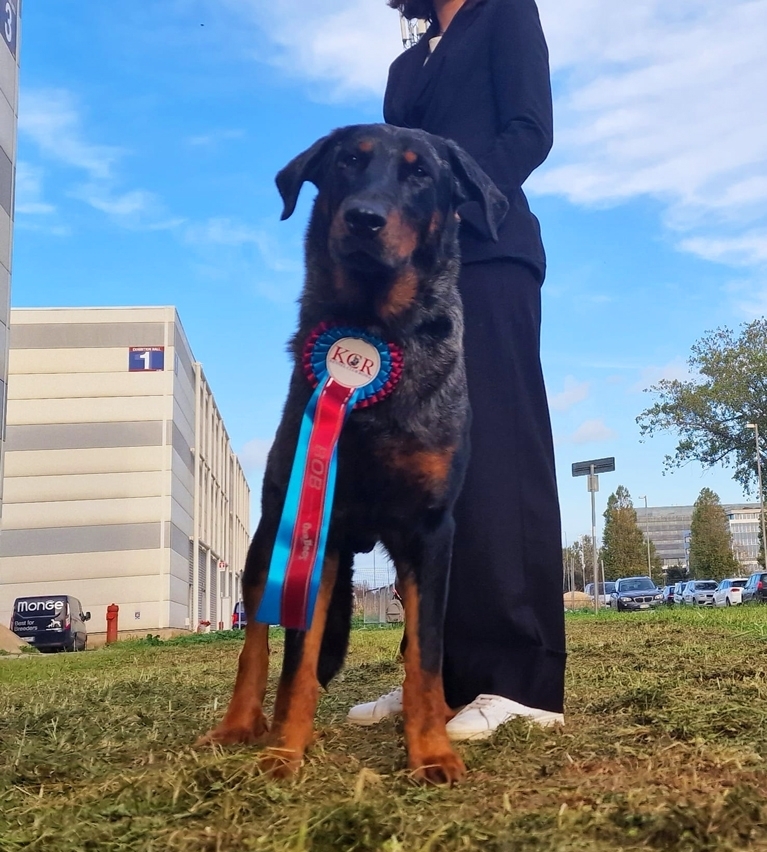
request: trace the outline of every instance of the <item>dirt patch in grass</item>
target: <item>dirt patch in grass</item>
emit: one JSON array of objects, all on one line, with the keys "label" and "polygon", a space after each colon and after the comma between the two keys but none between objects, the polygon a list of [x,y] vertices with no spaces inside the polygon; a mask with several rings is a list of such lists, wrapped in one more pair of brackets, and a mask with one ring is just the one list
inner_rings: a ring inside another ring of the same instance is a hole
[{"label": "dirt patch in grass", "polygon": [[0,655],[20,654],[30,650],[28,644],[21,639],[4,625],[0,624]]},{"label": "dirt patch in grass", "polygon": [[[343,722],[350,704],[375,697],[399,683],[398,630],[355,630],[347,668],[320,701],[317,739],[299,778],[278,784],[258,773],[252,748],[193,749],[194,738],[221,717],[230,693],[242,635],[235,633],[173,640],[124,643],[79,655],[45,655],[38,659],[0,660],[0,851],[7,852],[237,852],[248,849],[296,852],[427,852],[431,850],[510,852],[577,850],[669,850],[673,852],[767,849],[767,607],[744,610],[675,610],[645,614],[568,614],[569,656],[566,728],[543,731],[517,720],[505,726],[492,741],[459,747],[470,771],[465,783],[452,789],[415,786],[406,770],[401,723],[390,720],[364,730]],[[279,668],[281,643],[275,631],[273,669]]]}]

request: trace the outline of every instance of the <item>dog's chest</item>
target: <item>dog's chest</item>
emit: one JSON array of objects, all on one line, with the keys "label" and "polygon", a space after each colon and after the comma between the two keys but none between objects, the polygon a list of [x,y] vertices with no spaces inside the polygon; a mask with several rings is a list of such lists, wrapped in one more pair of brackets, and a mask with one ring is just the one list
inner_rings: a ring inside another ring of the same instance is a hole
[{"label": "dog's chest", "polygon": [[355,519],[354,523],[385,522],[409,516],[439,505],[445,500],[450,483],[452,469],[462,438],[460,434],[432,435],[426,441],[418,437],[418,430],[410,431],[372,410],[365,412],[354,413],[346,425],[338,447],[338,471],[335,505],[337,515]]}]

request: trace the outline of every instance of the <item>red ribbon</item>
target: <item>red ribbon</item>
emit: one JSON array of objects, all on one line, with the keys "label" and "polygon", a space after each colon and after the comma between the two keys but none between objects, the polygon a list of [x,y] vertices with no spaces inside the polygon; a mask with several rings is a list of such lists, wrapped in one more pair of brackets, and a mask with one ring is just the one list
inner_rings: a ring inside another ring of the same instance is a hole
[{"label": "red ribbon", "polygon": [[344,387],[329,376],[318,398],[308,449],[302,489],[293,532],[293,537],[284,580],[281,613],[281,624],[288,628],[306,630],[310,583],[317,556],[331,463],[347,413],[349,403],[356,389]]}]

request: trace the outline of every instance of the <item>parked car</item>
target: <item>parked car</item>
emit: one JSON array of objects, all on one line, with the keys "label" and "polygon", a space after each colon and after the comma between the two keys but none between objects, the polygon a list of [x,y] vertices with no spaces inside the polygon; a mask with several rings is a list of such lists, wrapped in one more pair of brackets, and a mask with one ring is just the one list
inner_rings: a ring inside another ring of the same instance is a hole
[{"label": "parked car", "polygon": [[716,581],[710,580],[692,580],[687,583],[683,593],[683,599],[685,604],[693,605],[714,606],[714,593],[717,589],[717,585]]},{"label": "parked car", "polygon": [[91,616],[90,612],[84,612],[79,599],[66,595],[19,597],[14,603],[10,625],[11,631],[40,651],[85,651],[87,646],[87,629],[85,623]]},{"label": "parked car", "polygon": [[767,572],[763,571],[759,571],[750,575],[742,590],[741,599],[743,604],[763,603],[767,602]]},{"label": "parked car", "polygon": [[721,581],[714,593],[714,606],[723,607],[741,604],[742,587],[747,583],[747,578],[729,578]]},{"label": "parked car", "polygon": [[617,611],[632,610],[644,610],[654,608],[663,603],[663,594],[650,577],[643,576],[623,578],[616,581],[616,587],[611,596],[610,606]]},{"label": "parked car", "polygon": [[[615,589],[615,582],[599,583],[600,596],[599,597],[600,604],[607,606],[610,606],[610,597]],[[584,592],[593,600],[594,598],[594,588],[595,584],[590,583],[585,586]]]},{"label": "parked car", "polygon": [[681,581],[674,584],[673,602],[677,605],[682,605],[684,602],[683,596],[684,590],[686,586],[689,581]]},{"label": "parked car", "polygon": [[240,601],[235,604],[232,619],[232,629],[244,629],[246,625],[246,616],[244,602]]},{"label": "parked car", "polygon": [[674,585],[667,585],[662,588],[663,599],[663,603],[667,605],[674,605]]}]

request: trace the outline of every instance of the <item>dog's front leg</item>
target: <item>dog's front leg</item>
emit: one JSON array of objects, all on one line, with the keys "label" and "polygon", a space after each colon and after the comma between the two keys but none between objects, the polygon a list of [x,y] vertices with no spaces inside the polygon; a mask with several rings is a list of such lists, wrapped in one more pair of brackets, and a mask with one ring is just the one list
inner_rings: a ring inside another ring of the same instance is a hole
[{"label": "dog's front leg", "polygon": [[243,578],[243,597],[246,614],[245,642],[239,658],[235,687],[226,713],[221,723],[198,740],[197,746],[213,743],[225,744],[254,743],[269,729],[263,710],[263,703],[267,682],[269,660],[268,625],[257,622],[255,616],[264,590],[274,535],[274,522],[270,523],[266,517],[262,517],[248,551]]},{"label": "dog's front leg", "polygon": [[408,753],[408,763],[416,779],[432,783],[456,783],[466,772],[464,762],[452,749],[446,733],[446,711],[442,675],[442,644],[446,590],[452,544],[453,521],[447,518],[438,531],[428,534],[418,548],[421,558],[417,570],[396,562],[405,610],[405,630],[403,704],[405,731]]},{"label": "dog's front leg", "polygon": [[275,777],[286,777],[295,773],[300,767],[305,751],[313,740],[314,718],[318,698],[319,684],[317,675],[318,661],[330,603],[338,571],[338,552],[326,554],[323,566],[321,582],[309,631],[287,630],[286,635],[283,668],[278,686],[270,745],[260,762],[262,769]]}]

